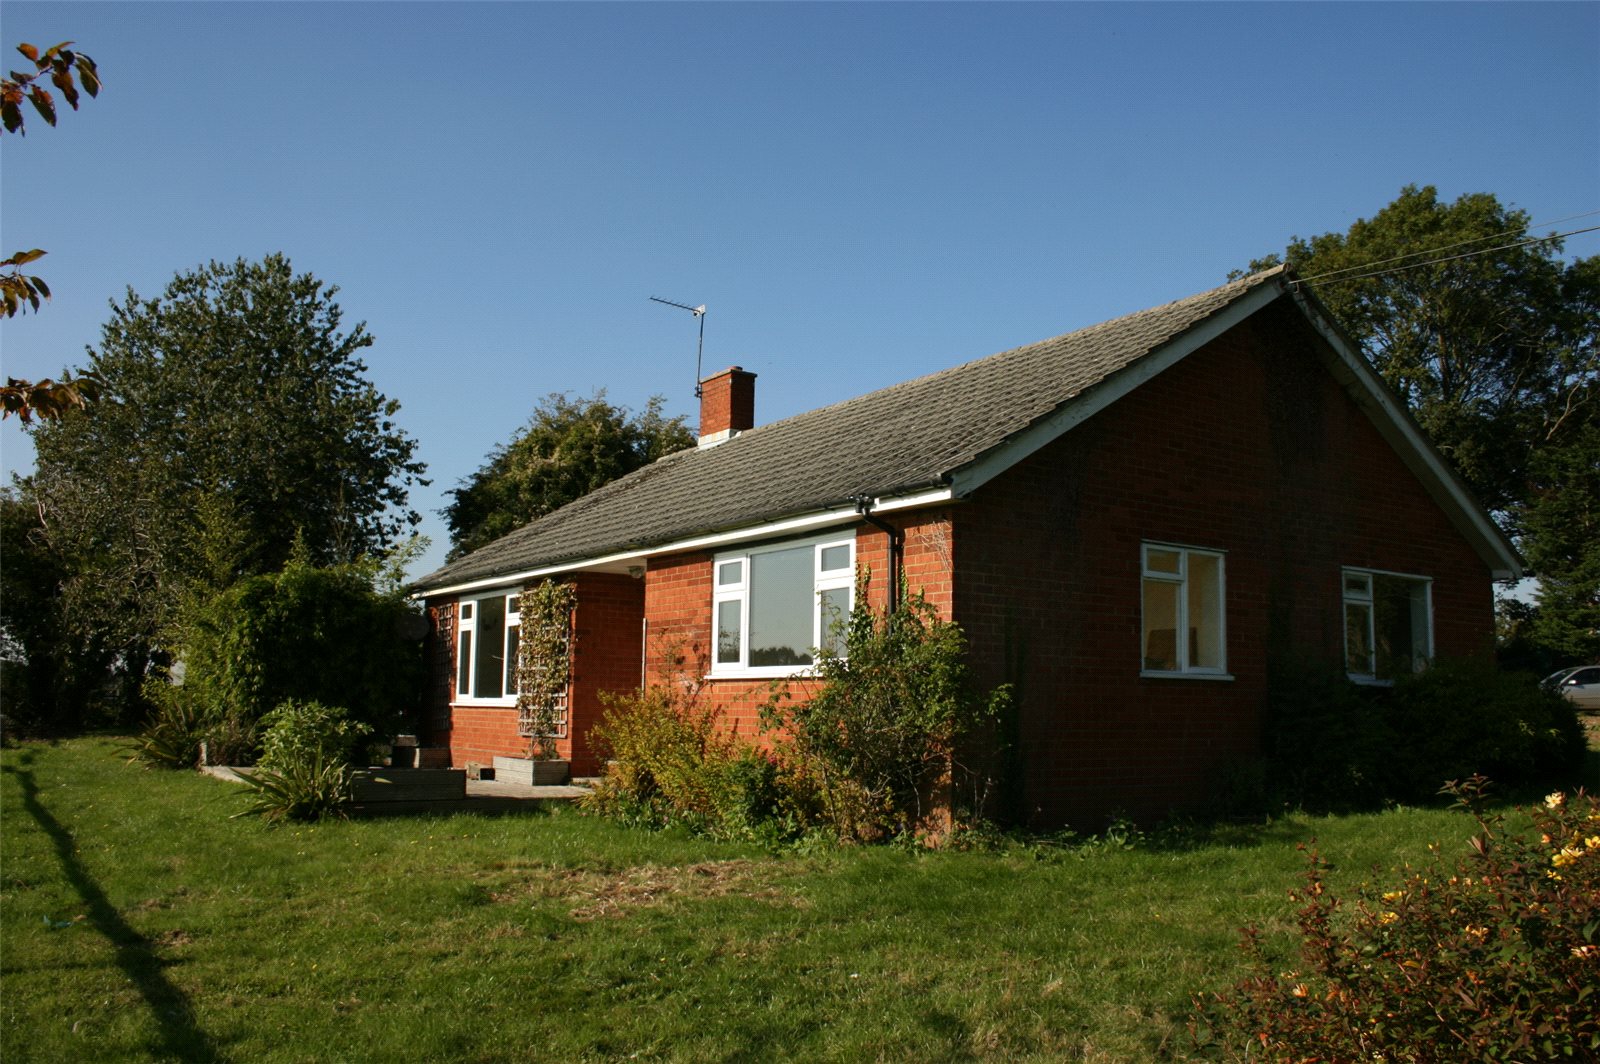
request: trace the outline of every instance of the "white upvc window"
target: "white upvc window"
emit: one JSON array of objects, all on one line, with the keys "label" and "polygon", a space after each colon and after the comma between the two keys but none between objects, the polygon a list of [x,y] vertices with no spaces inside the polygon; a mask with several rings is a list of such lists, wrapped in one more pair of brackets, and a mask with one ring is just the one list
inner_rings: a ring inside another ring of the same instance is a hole
[{"label": "white upvc window", "polygon": [[461,599],[458,604],[455,693],[457,700],[496,705],[515,706],[517,693],[517,664],[520,628],[519,592],[501,590],[489,595]]},{"label": "white upvc window", "polygon": [[1142,575],[1142,610],[1141,675],[1227,677],[1226,649],[1224,555],[1220,551],[1146,542],[1141,547]]},{"label": "white upvc window", "polygon": [[853,534],[841,537],[788,542],[715,555],[713,565],[712,676],[787,677],[814,665],[817,648],[842,650],[836,643],[840,626],[852,609],[855,571],[855,542]]},{"label": "white upvc window", "polygon": [[1388,683],[1402,675],[1422,671],[1433,657],[1431,579],[1420,576],[1346,567],[1341,572],[1346,670],[1355,682]]}]

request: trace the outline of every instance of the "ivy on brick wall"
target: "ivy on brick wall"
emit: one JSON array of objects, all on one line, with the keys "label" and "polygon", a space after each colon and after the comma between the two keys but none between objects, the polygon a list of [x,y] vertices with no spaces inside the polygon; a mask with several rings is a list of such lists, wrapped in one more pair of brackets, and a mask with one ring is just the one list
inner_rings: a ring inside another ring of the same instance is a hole
[{"label": "ivy on brick wall", "polygon": [[558,756],[555,741],[565,723],[567,691],[571,668],[571,617],[576,604],[576,591],[570,583],[548,580],[526,587],[520,596],[518,608],[521,620],[517,665],[519,733],[529,738],[529,756],[536,759],[552,759]]}]

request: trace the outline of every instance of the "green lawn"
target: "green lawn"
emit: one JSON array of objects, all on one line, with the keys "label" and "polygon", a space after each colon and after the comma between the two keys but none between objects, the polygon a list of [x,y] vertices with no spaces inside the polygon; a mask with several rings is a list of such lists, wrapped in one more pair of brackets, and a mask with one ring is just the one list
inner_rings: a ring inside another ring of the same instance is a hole
[{"label": "green lawn", "polygon": [[1293,913],[1285,896],[1303,866],[1293,844],[1317,836],[1344,887],[1424,854],[1430,840],[1456,850],[1471,834],[1471,821],[1450,812],[1405,810],[1367,816],[1292,819],[1220,833],[1193,848],[1061,851],[1018,846],[996,853],[925,853],[883,849],[777,851],[628,829],[574,814],[400,818],[274,829],[228,816],[243,805],[242,789],[198,775],[151,771],[126,763],[116,740],[98,738],[0,751],[0,1011],[3,1060],[482,1061],[534,1059],[805,1060],[1033,1059],[1131,1061],[1185,1056],[1189,996],[1237,974],[1237,928],[1252,920],[1283,930]]}]

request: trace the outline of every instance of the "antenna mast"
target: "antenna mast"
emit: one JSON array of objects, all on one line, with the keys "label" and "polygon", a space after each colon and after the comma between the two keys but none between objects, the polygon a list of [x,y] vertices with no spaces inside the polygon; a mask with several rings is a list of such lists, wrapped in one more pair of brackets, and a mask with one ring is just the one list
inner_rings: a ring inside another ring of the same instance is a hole
[{"label": "antenna mast", "polygon": [[699,399],[702,395],[701,385],[704,331],[706,305],[692,306],[652,296],[649,300],[662,304],[675,307],[689,311],[699,320],[699,343],[697,351],[697,360],[694,392],[695,398]]}]

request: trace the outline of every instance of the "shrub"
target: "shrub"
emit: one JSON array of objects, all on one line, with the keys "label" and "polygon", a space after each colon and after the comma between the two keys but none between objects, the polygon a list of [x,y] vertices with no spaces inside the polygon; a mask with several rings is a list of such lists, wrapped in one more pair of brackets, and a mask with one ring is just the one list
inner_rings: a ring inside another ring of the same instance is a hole
[{"label": "shrub", "polygon": [[1269,759],[1268,790],[1281,803],[1319,812],[1377,807],[1389,796],[1390,759],[1394,738],[1371,689],[1362,689],[1349,680],[1342,667],[1306,659],[1276,660],[1270,669],[1265,749]]},{"label": "shrub", "polygon": [[352,798],[352,771],[346,762],[325,757],[319,750],[307,757],[303,756],[286,761],[276,768],[260,767],[243,779],[252,791],[250,806],[235,816],[259,815],[270,824],[285,820],[312,821],[345,816]]},{"label": "shrub", "polygon": [[984,723],[996,719],[1010,695],[1004,686],[982,699],[973,694],[965,661],[965,638],[957,624],[943,620],[921,594],[907,594],[892,613],[878,614],[870,607],[863,580],[843,632],[844,655],[822,648],[817,659],[818,688],[803,701],[788,699],[786,690],[770,700],[763,713],[764,726],[779,731],[792,745],[800,763],[811,767],[819,782],[828,817],[845,837],[869,839],[912,833],[924,824],[931,790],[960,771],[955,759],[957,743]]},{"label": "shrub", "polygon": [[199,607],[184,630],[185,685],[211,713],[256,721],[287,699],[348,707],[350,716],[384,734],[394,733],[417,703],[424,685],[421,645],[415,637],[416,613],[399,594],[375,590],[370,566],[316,567],[294,560],[280,572],[244,578]]},{"label": "shrub", "polygon": [[357,753],[359,745],[373,734],[373,729],[365,723],[351,720],[347,710],[318,703],[288,700],[281,703],[263,718],[261,766],[280,772],[290,766],[308,764],[320,760],[326,763],[348,765]]},{"label": "shrub", "polygon": [[695,687],[655,686],[639,695],[602,695],[607,707],[601,722],[590,732],[591,740],[609,761],[602,782],[582,801],[586,810],[621,820],[656,827],[678,824],[721,838],[773,837],[799,833],[809,822],[804,786],[774,753],[760,752],[720,728],[715,711],[700,704]]},{"label": "shrub", "polygon": [[1444,661],[1397,682],[1387,706],[1389,727],[1399,740],[1395,745],[1394,783],[1390,797],[1413,801],[1433,795],[1445,781],[1481,774],[1514,791],[1571,784],[1580,774],[1585,741],[1573,706],[1563,698],[1541,687],[1532,675],[1502,672],[1486,661]]},{"label": "shrub", "polygon": [[1571,704],[1540,687],[1531,675],[1499,671],[1491,662],[1437,661],[1423,672],[1403,677],[1391,688],[1360,688],[1335,667],[1304,662],[1274,666],[1270,679],[1266,740],[1271,788],[1280,802],[1320,812],[1376,807],[1387,801],[1413,802],[1431,798],[1445,781],[1481,773],[1512,789],[1543,788],[1575,781],[1581,768],[1585,740]]},{"label": "shrub", "polygon": [[1244,944],[1253,974],[1199,1007],[1191,1029],[1200,1044],[1231,1057],[1283,1060],[1390,1060],[1424,1064],[1469,1060],[1594,1059],[1600,1052],[1600,1012],[1593,997],[1600,982],[1600,803],[1590,796],[1554,794],[1526,812],[1531,828],[1508,831],[1504,817],[1482,812],[1483,779],[1446,787],[1481,825],[1466,856],[1448,865],[1436,851],[1430,868],[1407,871],[1391,889],[1363,888],[1348,909],[1325,888],[1323,859],[1311,849],[1304,887],[1290,895],[1303,905],[1298,916],[1301,965],[1287,972],[1267,957],[1259,931],[1247,929]]},{"label": "shrub", "polygon": [[203,716],[185,690],[161,683],[158,687],[147,685],[157,696],[151,716],[143,729],[133,740],[132,750],[134,758],[150,766],[178,769],[192,769],[199,763],[201,744],[204,740],[207,726]]}]

